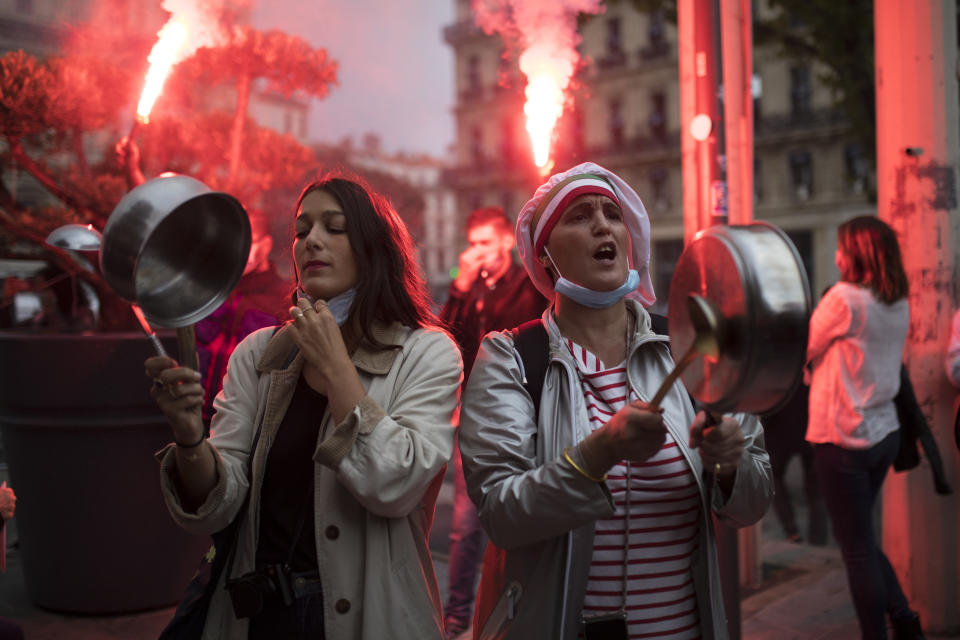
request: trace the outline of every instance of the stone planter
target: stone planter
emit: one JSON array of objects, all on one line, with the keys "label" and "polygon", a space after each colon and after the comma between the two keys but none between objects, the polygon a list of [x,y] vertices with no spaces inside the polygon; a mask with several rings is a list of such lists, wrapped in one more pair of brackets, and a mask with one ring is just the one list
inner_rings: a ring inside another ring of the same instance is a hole
[{"label": "stone planter", "polygon": [[[159,470],[153,454],[172,439],[168,425],[148,394],[149,381],[143,374],[142,361],[152,353],[148,341],[139,333],[73,335],[0,332],[0,424],[9,467],[10,483],[18,495],[16,516],[26,585],[30,599],[38,606],[64,612],[107,614],[159,608],[177,603],[211,541],[206,537],[188,535],[174,524],[163,502],[159,486]],[[176,353],[176,341],[171,335],[163,340],[170,353]]]}]

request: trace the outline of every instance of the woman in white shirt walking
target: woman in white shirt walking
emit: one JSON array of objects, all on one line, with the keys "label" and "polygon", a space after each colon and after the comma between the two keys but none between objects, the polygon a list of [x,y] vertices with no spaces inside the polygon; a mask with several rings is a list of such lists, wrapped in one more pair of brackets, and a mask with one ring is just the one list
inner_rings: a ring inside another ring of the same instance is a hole
[{"label": "woman in white shirt walking", "polygon": [[923,639],[918,617],[909,607],[895,573],[875,538],[872,522],[873,505],[899,447],[899,424],[893,400],[899,389],[901,359],[909,322],[908,286],[895,233],[886,223],[874,217],[860,216],[839,227],[836,261],[842,280],[827,292],[811,316],[807,360],[811,372],[810,413],[806,439],[815,444],[815,469],[847,569],[848,582],[864,640],[887,639],[885,612],[891,617],[895,640]]}]

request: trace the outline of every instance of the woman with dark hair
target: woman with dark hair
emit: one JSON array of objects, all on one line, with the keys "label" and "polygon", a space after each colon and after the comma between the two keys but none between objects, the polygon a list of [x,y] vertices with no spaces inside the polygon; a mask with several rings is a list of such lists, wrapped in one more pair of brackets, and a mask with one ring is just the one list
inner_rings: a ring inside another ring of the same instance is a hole
[{"label": "woman with dark hair", "polygon": [[216,397],[210,439],[204,439],[200,411],[204,396],[198,373],[159,356],[146,360],[147,375],[156,380],[151,392],[173,428],[174,442],[160,454],[163,492],[174,519],[189,532],[212,534],[239,518],[235,548],[212,598],[203,638],[443,638],[441,603],[427,542],[444,466],[452,453],[453,432],[450,422],[462,373],[459,351],[449,336],[437,328],[406,228],[388,202],[356,180],[324,175],[304,188],[297,203],[293,253],[298,279],[298,302],[290,311],[291,321],[278,330],[260,329],[241,342],[232,354],[221,392]]},{"label": "woman with dark hair", "polygon": [[893,400],[899,388],[901,360],[909,323],[908,286],[895,233],[885,222],[867,215],[849,220],[839,227],[836,261],[842,279],[825,294],[811,316],[807,358],[810,381],[809,420],[806,439],[814,444],[814,464],[831,521],[844,558],[849,585],[864,640],[886,639],[885,613],[890,616],[896,640],[923,638],[918,617],[910,608],[893,569],[876,540],[872,520],[873,507],[884,478],[897,453],[900,439],[899,424]]}]

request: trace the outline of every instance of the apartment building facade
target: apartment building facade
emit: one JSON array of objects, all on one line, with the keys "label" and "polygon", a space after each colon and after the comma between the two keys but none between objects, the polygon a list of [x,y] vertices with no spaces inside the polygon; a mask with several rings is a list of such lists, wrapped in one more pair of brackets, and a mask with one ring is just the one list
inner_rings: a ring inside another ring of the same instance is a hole
[{"label": "apartment building facade", "polygon": [[[621,175],[641,195],[652,221],[652,269],[659,311],[663,311],[673,267],[683,248],[680,98],[676,27],[660,15],[641,13],[629,2],[609,3],[602,14],[582,17],[579,26],[581,60],[555,138],[552,154],[554,170],[562,170],[589,159]],[[833,262],[837,226],[850,217],[876,212],[867,195],[868,162],[863,151],[851,140],[844,114],[834,107],[830,91],[818,81],[819,69],[783,58],[775,49],[758,47],[754,51],[754,219],[775,223],[791,236],[806,264],[814,296],[839,277]],[[475,24],[469,0],[456,0],[456,22],[446,28],[444,35],[456,58],[456,166],[446,174],[462,216],[476,206],[499,204],[514,216],[542,179],[534,165],[523,122],[524,79],[517,65],[517,54],[497,36],[484,33]],[[754,3],[757,12],[771,11],[763,0]]]}]

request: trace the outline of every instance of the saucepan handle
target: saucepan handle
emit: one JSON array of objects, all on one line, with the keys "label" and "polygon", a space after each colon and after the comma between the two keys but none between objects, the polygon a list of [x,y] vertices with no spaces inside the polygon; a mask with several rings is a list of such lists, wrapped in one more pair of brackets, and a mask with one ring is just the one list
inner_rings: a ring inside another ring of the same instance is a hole
[{"label": "saucepan handle", "polygon": [[185,327],[181,327],[177,329],[177,333],[180,365],[191,369],[198,370],[198,358],[195,339],[195,325],[192,324]]}]

